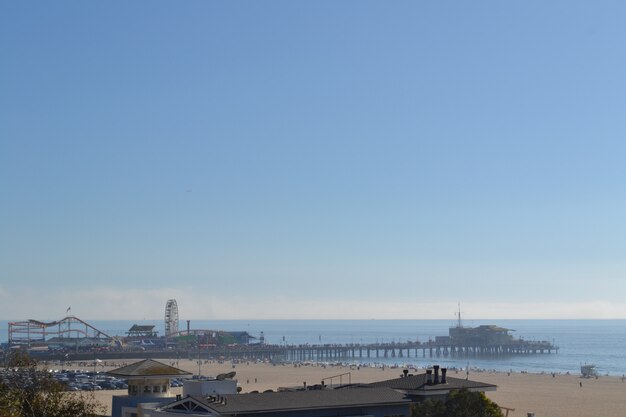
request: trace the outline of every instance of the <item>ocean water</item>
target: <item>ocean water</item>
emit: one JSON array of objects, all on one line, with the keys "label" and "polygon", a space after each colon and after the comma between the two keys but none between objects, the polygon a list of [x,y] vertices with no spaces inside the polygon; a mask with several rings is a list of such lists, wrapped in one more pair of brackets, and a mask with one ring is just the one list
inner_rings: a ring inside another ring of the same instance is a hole
[{"label": "ocean water", "polygon": [[[493,324],[515,330],[510,334],[529,340],[548,340],[560,347],[558,354],[518,355],[495,359],[433,358],[426,356],[395,358],[356,358],[355,362],[367,362],[390,365],[404,365],[409,364],[421,367],[434,364],[450,367],[463,368],[467,367],[503,371],[551,372],[579,374],[581,364],[595,364],[601,374],[620,376],[626,374],[626,320],[494,320],[464,321],[464,326],[476,326],[486,324]],[[329,344],[424,341],[448,334],[448,328],[456,323],[448,320],[236,320],[192,320],[190,328],[235,331],[246,331],[256,338],[263,332],[267,344]],[[126,321],[113,321],[95,320],[88,323],[110,335],[123,335],[134,324],[153,324],[161,335],[164,327],[162,320]],[[1,322],[0,327],[0,341],[6,342],[8,338],[8,322]],[[180,321],[179,329],[186,329],[186,321]]]}]

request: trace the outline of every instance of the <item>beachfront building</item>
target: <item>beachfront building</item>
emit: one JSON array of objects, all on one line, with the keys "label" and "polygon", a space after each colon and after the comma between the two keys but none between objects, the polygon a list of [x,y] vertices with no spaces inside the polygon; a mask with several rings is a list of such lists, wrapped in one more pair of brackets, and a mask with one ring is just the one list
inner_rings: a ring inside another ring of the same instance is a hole
[{"label": "beachfront building", "polygon": [[327,389],[240,394],[231,395],[202,397],[185,397],[164,405],[145,405],[141,407],[141,416],[146,417],[202,416],[221,417],[268,417],[272,416],[289,417],[367,416],[376,417],[409,417],[411,400],[405,395],[389,388],[360,387],[339,390]]},{"label": "beachfront building", "polygon": [[236,373],[221,374],[216,378],[208,378],[183,380],[183,395],[174,395],[171,391],[171,379],[191,378],[190,373],[151,359],[148,359],[107,372],[113,376],[128,380],[128,395],[122,396],[112,396],[112,417],[135,417],[144,415],[141,410],[145,407],[156,407],[179,400],[183,397],[189,397],[193,396],[201,398],[232,394],[237,394],[237,382],[232,379]]},{"label": "beachfront building", "polygon": [[[129,395],[125,397],[113,397],[113,417],[173,417],[177,416],[242,417],[268,417],[272,416],[289,417],[369,416],[374,417],[410,417],[411,404],[430,398],[444,398],[453,390],[465,389],[483,392],[496,390],[496,386],[466,379],[447,377],[447,369],[436,366],[422,374],[412,375],[405,371],[403,377],[367,384],[350,384],[332,388],[323,384],[310,387],[298,387],[276,392],[237,394],[236,381],[232,380],[233,374],[223,374],[214,379],[184,381],[182,395],[172,396],[169,392],[169,378],[189,377],[189,373],[152,360],[146,360],[108,373],[118,377],[129,378]],[[164,383],[168,389],[164,390]]]},{"label": "beachfront building", "polygon": [[170,390],[170,380],[176,378],[187,378],[191,376],[190,373],[151,359],[147,359],[142,361],[107,372],[108,374],[119,378],[128,380],[128,395],[124,396],[113,396],[112,401],[112,417],[137,417],[137,404],[159,404],[171,401],[177,399],[172,394]]},{"label": "beachfront building", "polygon": [[414,375],[409,375],[408,372],[402,377],[394,379],[376,382],[367,385],[374,387],[387,387],[399,392],[405,394],[414,402],[418,402],[428,398],[431,399],[444,399],[453,390],[467,389],[468,391],[477,392],[496,391],[497,387],[496,385],[465,379],[451,377],[447,376],[447,368],[440,369],[436,364],[432,369],[428,369],[425,373]]}]

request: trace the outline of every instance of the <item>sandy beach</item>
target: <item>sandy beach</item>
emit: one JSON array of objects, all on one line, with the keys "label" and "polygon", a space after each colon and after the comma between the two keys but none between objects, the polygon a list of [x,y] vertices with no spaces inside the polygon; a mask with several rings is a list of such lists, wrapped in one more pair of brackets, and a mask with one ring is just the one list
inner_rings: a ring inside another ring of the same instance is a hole
[{"label": "sandy beach", "polygon": [[[621,378],[604,376],[597,379],[582,379],[576,375],[491,372],[472,371],[468,378],[498,385],[497,391],[487,393],[488,397],[500,405],[515,410],[509,412],[509,417],[526,417],[528,412],[534,412],[536,417],[615,417],[626,415],[626,383]],[[292,365],[275,365],[264,363],[203,362],[200,368],[202,375],[210,376],[233,371],[237,371],[236,378],[243,392],[273,390],[283,387],[302,386],[305,381],[308,385],[320,383],[324,378],[327,385],[352,382],[370,382],[394,378],[400,375],[401,368],[383,368],[312,364]],[[106,407],[106,414],[110,415],[111,395],[125,395],[123,390],[117,391],[95,391],[95,398]],[[192,360],[180,360],[177,366],[195,375],[198,371],[198,364]],[[100,364],[98,370],[105,371],[134,361]],[[464,378],[466,373],[450,370],[449,376]],[[173,388],[173,394],[181,393],[182,388]],[[159,360],[163,363],[177,365],[170,360]],[[72,369],[81,368],[77,363]],[[85,365],[82,369],[94,369]]]}]

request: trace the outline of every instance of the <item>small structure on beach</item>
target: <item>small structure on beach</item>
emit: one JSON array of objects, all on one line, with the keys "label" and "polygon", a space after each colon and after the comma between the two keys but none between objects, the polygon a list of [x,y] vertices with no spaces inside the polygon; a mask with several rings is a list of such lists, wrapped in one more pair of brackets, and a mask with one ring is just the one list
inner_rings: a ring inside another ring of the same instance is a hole
[{"label": "small structure on beach", "polygon": [[581,377],[584,378],[596,378],[600,375],[599,374],[595,365],[591,364],[584,364],[586,365],[581,365]]}]

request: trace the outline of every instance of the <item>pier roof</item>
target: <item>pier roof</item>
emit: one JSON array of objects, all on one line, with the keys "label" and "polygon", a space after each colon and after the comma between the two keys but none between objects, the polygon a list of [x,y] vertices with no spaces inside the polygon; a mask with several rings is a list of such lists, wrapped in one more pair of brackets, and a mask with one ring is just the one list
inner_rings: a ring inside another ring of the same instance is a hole
[{"label": "pier roof", "polygon": [[477,329],[485,330],[498,331],[515,331],[514,329],[510,329],[495,325],[481,325],[477,327],[474,328]]},{"label": "pier roof", "polygon": [[140,325],[134,324],[129,330],[129,332],[151,332],[154,328],[156,326],[152,325]]}]

